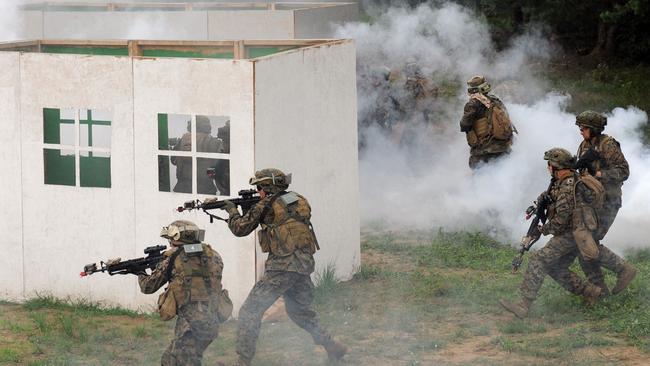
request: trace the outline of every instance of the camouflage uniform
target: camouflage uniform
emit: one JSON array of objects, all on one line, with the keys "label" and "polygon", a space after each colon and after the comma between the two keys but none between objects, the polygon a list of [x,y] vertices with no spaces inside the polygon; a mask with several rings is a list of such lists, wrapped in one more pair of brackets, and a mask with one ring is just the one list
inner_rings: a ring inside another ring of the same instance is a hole
[{"label": "camouflage uniform", "polygon": [[[583,140],[578,149],[577,156],[582,158],[591,148],[598,153],[599,158],[590,164],[589,170],[593,172],[600,172],[602,176],[597,179],[603,184],[606,193],[603,207],[597,211],[598,219],[598,228],[594,234],[594,240],[601,241],[606,235],[622,205],[622,184],[629,176],[629,166],[620,148],[620,144],[613,138],[605,134],[597,134],[587,141]],[[586,261],[580,258],[580,263],[589,281],[600,287],[606,292],[608,291],[601,268],[603,267],[619,274],[624,271],[626,262],[607,247],[599,243],[599,257],[597,261]]]},{"label": "camouflage uniform", "polygon": [[[468,133],[479,128],[488,128],[487,121],[488,107],[480,100],[486,98],[492,103],[500,103],[503,107],[503,104],[496,96],[488,94],[489,86],[483,77],[477,76],[468,81],[470,97],[469,101],[464,105],[464,112],[460,122],[460,132]],[[482,164],[508,154],[511,150],[512,142],[512,138],[505,140],[496,139],[489,135],[485,138],[481,138],[476,144],[471,144],[469,163],[470,168],[474,169]],[[482,91],[477,88],[487,85],[487,91]],[[479,127],[479,122],[483,123],[484,127]],[[485,133],[481,133],[477,135],[482,135]]]},{"label": "camouflage uniform", "polygon": [[[162,356],[161,361],[161,366],[200,366],[202,357],[204,351],[218,335],[219,321],[217,310],[218,296],[221,286],[220,282],[223,266],[222,257],[207,244],[203,244],[203,249],[210,254],[207,258],[213,261],[210,266],[218,270],[218,274],[214,273],[211,279],[215,291],[198,301],[194,301],[188,294],[189,300],[177,299],[178,306],[177,311],[178,316],[174,332],[174,337]],[[185,276],[183,266],[185,259],[182,253],[175,253],[184,249],[177,247],[173,247],[164,253],[165,259],[159,263],[151,275],[142,274],[138,275],[138,282],[142,292],[146,294],[152,294],[167,283],[183,282],[182,278],[195,280],[194,278]],[[171,275],[168,280],[167,273],[172,259],[174,259],[174,265],[171,271]]]},{"label": "camouflage uniform", "polygon": [[[327,346],[332,342],[330,335],[320,326],[316,315],[311,306],[313,298],[313,286],[310,275],[314,270],[314,256],[308,248],[300,248],[285,256],[278,256],[271,250],[265,263],[265,273],[262,279],[258,281],[252,289],[239,312],[239,322],[237,338],[237,352],[241,358],[249,364],[254,357],[257,339],[260,330],[262,315],[280,296],[284,298],[288,315],[296,324],[311,334],[313,339],[316,344]],[[235,236],[246,236],[255,230],[259,224],[273,225],[274,221],[274,209],[265,209],[273,196],[267,196],[255,205],[243,217],[234,206],[228,209],[230,216],[228,222],[229,228]],[[275,195],[280,195],[286,192],[280,192]]]},{"label": "camouflage uniform", "polygon": [[575,197],[579,204],[587,204],[593,200],[593,193],[582,184],[575,185],[576,177],[571,174],[561,179],[556,180],[552,186],[550,193],[551,203],[548,209],[549,215],[547,223],[542,227],[542,234],[546,235],[550,234],[554,237],[540,250],[533,254],[525,274],[520,289],[523,298],[534,301],[547,273],[550,276],[564,288],[573,294],[583,295],[589,285],[568,268],[578,254],[578,250],[572,234],[573,227],[572,216],[574,205],[574,186],[575,188]]}]

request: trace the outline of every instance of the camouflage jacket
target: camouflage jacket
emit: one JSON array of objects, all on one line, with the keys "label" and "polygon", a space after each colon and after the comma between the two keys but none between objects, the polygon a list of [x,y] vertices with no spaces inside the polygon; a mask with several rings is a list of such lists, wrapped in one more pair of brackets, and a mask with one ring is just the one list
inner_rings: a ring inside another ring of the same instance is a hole
[{"label": "camouflage jacket", "polygon": [[[171,259],[180,260],[177,256],[173,255],[176,251],[180,250],[179,247],[172,247],[163,253],[164,258],[149,275],[142,274],[138,275],[138,283],[143,294],[151,294],[155,292],[167,283],[179,278],[183,275],[178,271],[183,267],[173,266],[170,277],[167,277],[168,268],[171,263]],[[212,253],[211,259],[215,261],[214,265],[223,270],[223,261],[219,254],[208,246],[207,246]],[[221,278],[219,273],[219,278],[215,279],[220,282]]]},{"label": "camouflage jacket", "polygon": [[545,236],[550,234],[556,236],[570,233],[573,229],[573,223],[572,218],[573,210],[576,205],[589,205],[595,200],[594,193],[582,183],[576,184],[578,177],[571,174],[563,178],[555,181],[551,187],[549,194],[551,202],[548,208],[548,218],[541,231]]},{"label": "camouflage jacket", "polygon": [[[250,209],[243,217],[235,207],[228,211],[229,215],[228,224],[231,231],[234,235],[239,237],[248,235],[256,229],[260,223],[271,224],[274,220],[274,214],[271,208],[267,209],[263,218],[262,215],[265,207],[270,201],[271,197],[267,196]],[[265,263],[265,271],[277,271],[296,272],[302,274],[311,274],[314,270],[315,261],[312,254],[301,250],[296,250],[290,255],[282,257],[277,256],[270,252]]]},{"label": "camouflage jacket", "polygon": [[629,176],[629,166],[620,148],[620,144],[613,138],[605,134],[601,134],[588,140],[581,141],[577,154],[579,158],[590,149],[594,149],[598,153],[600,158],[591,164],[593,171],[600,171],[601,173],[599,180],[605,188],[607,196],[616,196],[620,197],[622,184]]},{"label": "camouflage jacket", "polygon": [[[476,121],[486,116],[488,110],[486,106],[478,100],[471,97],[464,107],[464,112],[460,122],[460,131],[466,133],[472,130]],[[491,154],[496,154],[510,151],[512,143],[512,140],[506,141],[491,139],[486,142],[477,146],[472,147],[470,153],[473,156]],[[494,95],[489,95],[489,99],[497,99]]]}]

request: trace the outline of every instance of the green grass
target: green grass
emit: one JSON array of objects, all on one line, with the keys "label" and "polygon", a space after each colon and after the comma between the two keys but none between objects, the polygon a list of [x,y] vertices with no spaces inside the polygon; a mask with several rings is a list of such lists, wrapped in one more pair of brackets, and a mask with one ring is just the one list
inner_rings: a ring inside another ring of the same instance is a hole
[{"label": "green grass", "polygon": [[[528,320],[518,320],[499,307],[498,298],[518,299],[518,290],[526,264],[518,274],[510,275],[510,262],[516,250],[480,233],[432,231],[399,232],[363,234],[361,265],[350,281],[340,283],[333,264],[326,266],[314,275],[315,293],[314,307],[323,326],[337,339],[349,345],[352,349],[340,365],[535,365],[608,365],[614,362],[606,353],[618,346],[634,346],[625,349],[626,355],[642,364],[650,350],[649,290],[650,250],[632,252],[627,257],[640,272],[625,293],[605,299],[591,309],[577,297],[569,294],[547,276]],[[6,304],[0,307],[0,334],[9,335],[8,340],[0,344],[0,364],[43,365],[104,365],[123,364],[156,365],[173,334],[174,322],[161,322],[157,317],[121,309],[108,309],[92,302],[63,300],[48,296],[40,296],[21,305]],[[326,356],[322,348],[314,345],[308,333],[289,321],[262,325],[254,366],[317,365],[326,364]],[[221,326],[219,338],[205,351],[204,364],[235,361],[236,322],[230,321]],[[606,280],[611,284],[616,280],[610,273]],[[465,355],[460,359],[454,358],[459,352]]]},{"label": "green grass", "polygon": [[59,299],[51,295],[37,294],[37,296],[26,301],[23,305],[25,309],[30,311],[42,309],[61,310],[72,310],[78,313],[82,313],[88,315],[109,315],[113,316],[120,315],[134,317],[142,315],[142,313],[118,307],[106,306],[96,302],[89,301],[85,299],[79,299],[75,300],[67,299]]}]

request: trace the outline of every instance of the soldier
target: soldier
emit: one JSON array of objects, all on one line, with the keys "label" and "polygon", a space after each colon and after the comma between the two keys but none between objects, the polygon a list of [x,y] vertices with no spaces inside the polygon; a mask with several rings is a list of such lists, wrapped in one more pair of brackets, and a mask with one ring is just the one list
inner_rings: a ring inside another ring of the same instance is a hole
[{"label": "soldier", "polygon": [[606,235],[622,205],[622,184],[629,176],[629,166],[620,148],[620,144],[613,138],[602,133],[607,123],[607,118],[602,114],[592,111],[585,111],[576,116],[576,123],[583,138],[577,153],[578,159],[577,168],[583,171],[588,171],[601,182],[605,189],[605,200],[603,206],[598,212],[598,228],[594,234],[594,239],[598,242],[599,256],[596,261],[586,261],[580,257],[580,263],[589,281],[600,287],[603,291],[603,295],[609,294],[609,290],[605,283],[603,274],[600,268],[601,266],[614,272],[617,276],[617,282],[611,293],[618,294],[626,288],[636,275],[636,270],[621,258],[599,242]]},{"label": "soldier", "polygon": [[200,366],[203,352],[218,335],[219,322],[225,321],[233,309],[226,290],[222,290],[221,282],[223,263],[220,255],[207,244],[202,243],[203,231],[190,221],[177,220],[162,229],[160,236],[169,240],[171,248],[163,253],[164,258],[149,276],[145,273],[138,275],[138,282],[142,292],[146,294],[152,294],[167,283],[170,283],[159,299],[159,312],[163,320],[169,320],[178,315],[174,338],[162,356],[161,365],[165,366],[186,365]]},{"label": "soldier", "polygon": [[260,225],[259,239],[262,252],[269,253],[265,265],[265,273],[262,279],[255,284],[239,312],[239,322],[236,346],[239,357],[239,365],[250,365],[255,353],[256,343],[259,333],[263,314],[279,297],[283,296],[289,317],[299,326],[310,333],[315,343],[324,346],[330,360],[338,361],[347,353],[347,347],[335,341],[319,324],[316,314],[311,306],[313,298],[313,286],[310,275],[314,270],[314,254],[318,246],[310,221],[310,207],[306,199],[297,193],[286,191],[291,181],[291,175],[286,175],[278,169],[264,169],[256,172],[249,183],[257,188],[262,199],[242,217],[234,204],[230,202],[223,208],[229,213],[228,226],[235,236],[246,236],[252,232]]},{"label": "soldier", "polygon": [[464,105],[464,113],[460,122],[460,130],[466,134],[468,144],[470,148],[469,168],[475,169],[482,164],[508,154],[511,150],[513,134],[516,130],[511,123],[504,105],[496,96],[488,94],[491,89],[490,85],[483,76],[473,76],[467,83],[470,100]]},{"label": "soldier", "polygon": [[544,153],[544,159],[548,161],[548,169],[554,181],[550,189],[549,195],[548,220],[540,229],[540,233],[544,235],[553,235],[550,241],[540,250],[533,254],[520,287],[522,298],[521,303],[514,303],[504,300],[500,300],[501,306],[521,319],[526,317],[547,274],[573,294],[580,295],[591,305],[599,298],[601,291],[599,287],[584,281],[568,268],[578,254],[577,246],[572,233],[573,229],[572,215],[575,205],[590,205],[595,198],[592,191],[580,181],[574,170],[576,161],[569,151],[559,148],[554,148]]},{"label": "soldier", "polygon": [[[209,118],[205,116],[196,116],[196,152],[213,152],[218,153],[222,151],[222,141],[211,135],[211,124]],[[171,157],[171,163],[177,166],[176,172],[177,182],[173,189],[173,192],[192,193],[192,157]],[[197,189],[198,193],[215,195],[217,191],[213,178],[207,174],[207,169],[212,167],[213,164],[211,159],[203,159],[199,158],[197,164],[197,174],[198,172]],[[173,149],[177,151],[191,151],[192,136],[191,135],[191,122],[187,121],[187,132],[182,136],[180,141]]]}]

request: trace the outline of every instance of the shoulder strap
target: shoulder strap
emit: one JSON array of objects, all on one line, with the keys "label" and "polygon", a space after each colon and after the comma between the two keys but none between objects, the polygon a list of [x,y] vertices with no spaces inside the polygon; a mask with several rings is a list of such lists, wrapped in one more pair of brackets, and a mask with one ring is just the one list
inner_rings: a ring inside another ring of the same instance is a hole
[{"label": "shoulder strap", "polygon": [[171,281],[171,276],[173,268],[174,268],[175,262],[176,259],[182,250],[182,248],[177,248],[176,250],[170,257],[169,263],[167,268],[166,269],[165,277],[169,283],[170,279]]},{"label": "shoulder strap", "polygon": [[263,209],[260,218],[261,222],[271,208],[276,199],[286,193],[286,191],[282,191],[273,195],[265,205]]}]

